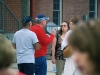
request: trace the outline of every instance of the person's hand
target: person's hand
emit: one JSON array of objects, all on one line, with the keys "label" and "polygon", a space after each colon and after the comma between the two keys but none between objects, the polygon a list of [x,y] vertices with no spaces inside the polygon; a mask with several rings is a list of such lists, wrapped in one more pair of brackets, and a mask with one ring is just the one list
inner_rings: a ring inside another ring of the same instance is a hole
[{"label": "person's hand", "polygon": [[54,58],[52,58],[52,63],[55,64],[56,64],[56,59]]},{"label": "person's hand", "polygon": [[56,35],[56,31],[54,30],[53,29],[51,34]]},{"label": "person's hand", "polygon": [[48,34],[45,35],[49,38],[51,36]]}]

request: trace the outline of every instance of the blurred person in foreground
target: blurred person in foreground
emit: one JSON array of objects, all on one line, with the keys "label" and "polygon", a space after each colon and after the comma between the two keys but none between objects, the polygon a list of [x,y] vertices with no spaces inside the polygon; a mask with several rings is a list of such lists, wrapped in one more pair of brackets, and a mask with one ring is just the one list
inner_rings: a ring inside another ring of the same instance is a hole
[{"label": "blurred person in foreground", "polygon": [[24,75],[26,74],[19,73],[19,72],[15,70],[10,68],[10,66],[14,60],[15,55],[15,51],[12,44],[10,40],[7,39],[5,35],[0,34],[0,75]]},{"label": "blurred person in foreground", "polygon": [[47,37],[46,33],[45,33],[44,29],[46,26],[47,20],[48,20],[50,19],[43,14],[38,14],[36,17],[36,25],[32,26],[31,31],[32,31],[36,33],[38,39],[41,46],[41,48],[37,51],[35,53],[35,75],[47,75],[47,65],[46,56],[48,45],[52,42],[55,35],[56,35],[56,31],[54,29],[51,34],[51,35]]},{"label": "blurred person in foreground", "polygon": [[76,63],[77,67],[81,73],[83,75],[100,75],[100,20],[94,20],[90,21],[86,23],[84,23],[79,26],[73,31],[69,37],[69,41],[68,41],[70,45],[72,48],[72,50],[74,54],[73,53],[74,59],[74,60]]},{"label": "blurred person in foreground", "polygon": [[[70,25],[70,30],[66,33],[65,38],[64,38],[62,43],[61,46],[61,50],[65,49],[64,48],[69,46],[68,39],[69,36],[77,26],[78,23],[80,23],[80,19],[77,17],[72,17],[70,20],[70,24],[69,27]],[[64,68],[64,75],[80,75],[77,71],[76,73],[76,68],[73,60],[72,59],[72,55],[70,56],[64,59],[66,59],[66,60]],[[67,52],[67,54],[68,54],[68,53]]]},{"label": "blurred person in foreground", "polygon": [[13,41],[14,48],[16,49],[17,63],[19,71],[26,74],[27,75],[33,75],[35,71],[35,60],[34,56],[35,50],[39,50],[40,46],[40,43],[39,45],[38,40],[36,34],[34,32],[30,31],[30,29],[32,25],[33,20],[30,16],[26,16],[22,19],[23,27],[23,28],[15,33],[14,37],[12,43]]},{"label": "blurred person in foreground", "polygon": [[56,75],[62,75],[63,69],[64,71],[65,60],[62,55],[60,56],[59,54],[61,50],[61,44],[66,34],[66,33],[69,29],[69,23],[65,21],[63,21],[61,25],[61,27],[59,31],[58,29],[58,33],[57,33],[55,38],[53,39],[52,46],[52,63],[55,64],[56,64],[56,68],[57,70]]}]

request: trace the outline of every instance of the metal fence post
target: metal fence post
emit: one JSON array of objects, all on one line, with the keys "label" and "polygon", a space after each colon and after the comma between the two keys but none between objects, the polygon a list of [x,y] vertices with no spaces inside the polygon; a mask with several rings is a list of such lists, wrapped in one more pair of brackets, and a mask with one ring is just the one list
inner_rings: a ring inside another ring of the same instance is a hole
[{"label": "metal fence post", "polygon": [[4,32],[4,3],[2,1],[2,19],[1,17],[2,21],[2,29]]},{"label": "metal fence post", "polygon": [[18,22],[18,31],[20,28],[20,22],[18,20],[17,24]]}]

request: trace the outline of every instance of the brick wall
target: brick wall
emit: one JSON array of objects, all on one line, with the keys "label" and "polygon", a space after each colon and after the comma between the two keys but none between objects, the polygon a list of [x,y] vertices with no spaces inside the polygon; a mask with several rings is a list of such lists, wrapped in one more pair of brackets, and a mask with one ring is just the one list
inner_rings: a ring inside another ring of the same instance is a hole
[{"label": "brick wall", "polygon": [[98,1],[98,18],[100,18],[100,1]]},{"label": "brick wall", "polygon": [[[76,0],[78,1],[74,0],[62,0],[63,2],[62,1],[63,5],[62,7],[63,13],[62,14],[63,20],[65,20],[69,21],[70,18],[74,16],[80,16],[78,17],[83,18],[84,13],[85,14],[89,14],[89,0]],[[42,13],[48,16],[49,18],[50,16],[50,21],[49,19],[50,22],[53,21],[53,0],[33,0],[34,4],[33,9],[34,13],[33,11],[34,17],[33,19],[35,19],[35,18],[38,13]],[[21,6],[21,1],[19,0],[4,0],[4,1],[14,14],[20,21],[21,13],[21,9],[20,4]],[[100,2],[98,2],[98,17],[100,17]]]},{"label": "brick wall", "polygon": [[[69,21],[70,18],[74,16],[77,16],[83,19],[83,15],[86,14],[89,16],[89,0],[76,0],[78,1],[74,0],[61,0],[63,1],[62,4],[63,2],[62,11],[63,11],[62,16],[63,20],[65,20]],[[43,13],[50,17],[50,21],[54,20],[53,19],[53,0],[34,0],[34,19],[38,13]],[[98,17],[100,17],[100,1],[98,4]]]},{"label": "brick wall", "polygon": [[70,18],[74,16],[80,16],[78,17],[83,18],[83,14],[89,14],[89,0],[63,0],[63,20],[65,20],[69,21]]},{"label": "brick wall", "polygon": [[[70,18],[74,16],[78,16],[82,18],[84,14],[89,14],[89,0],[76,0],[78,1],[74,0],[63,0],[63,4],[62,9],[63,7],[62,11],[63,9],[63,15],[62,13],[63,17],[63,20],[68,20],[68,22]],[[54,20],[53,19],[53,0],[32,0],[34,1],[34,5],[33,10],[34,8],[34,14],[33,12],[34,16],[34,20],[36,16],[38,13],[43,13],[48,16],[50,17],[50,21]],[[20,0],[4,0],[4,1],[7,5],[12,11],[16,16],[19,20],[21,15],[20,13],[21,13],[20,5],[20,3],[21,5]],[[98,17],[100,17],[100,1],[98,4]]]},{"label": "brick wall", "polygon": [[6,4],[14,14],[19,20],[20,18],[21,14],[20,11],[21,13],[20,5],[20,3],[21,5],[20,0],[4,0],[4,1]]},{"label": "brick wall", "polygon": [[35,18],[38,13],[38,0],[33,0],[33,6],[32,4],[33,8],[31,7],[33,9],[33,13],[30,13],[35,15],[32,16],[34,20]]},{"label": "brick wall", "polygon": [[34,0],[34,19],[38,13],[42,13],[49,17],[51,19],[48,21],[52,21],[53,19],[53,0]]}]

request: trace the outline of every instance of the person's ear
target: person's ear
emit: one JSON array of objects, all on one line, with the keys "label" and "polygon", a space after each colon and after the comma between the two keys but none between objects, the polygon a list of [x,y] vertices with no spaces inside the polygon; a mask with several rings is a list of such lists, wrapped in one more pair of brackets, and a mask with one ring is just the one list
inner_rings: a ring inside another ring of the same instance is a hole
[{"label": "person's ear", "polygon": [[43,25],[43,21],[41,21],[42,26]]},{"label": "person's ear", "polygon": [[31,25],[31,21],[30,20],[29,25]]}]

